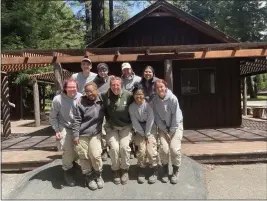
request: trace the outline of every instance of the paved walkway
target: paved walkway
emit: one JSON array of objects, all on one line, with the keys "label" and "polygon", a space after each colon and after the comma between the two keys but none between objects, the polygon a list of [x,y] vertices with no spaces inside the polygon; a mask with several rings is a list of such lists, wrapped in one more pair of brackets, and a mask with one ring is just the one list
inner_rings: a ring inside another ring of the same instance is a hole
[{"label": "paved walkway", "polygon": [[[184,131],[183,144],[190,145],[198,144],[221,143],[246,142],[267,141],[267,132],[261,130],[257,130],[246,128],[224,128],[220,129],[209,129],[187,130]],[[37,150],[56,151],[56,140],[53,131],[51,127],[46,127],[39,130],[35,131],[23,136],[16,138],[9,139],[2,141],[2,146],[1,148],[3,152],[8,151],[20,151]],[[19,129],[19,127],[16,128]]]},{"label": "paved walkway", "polygon": [[[195,159],[194,157],[223,155],[236,154],[267,154],[267,132],[263,130],[258,130],[247,128],[222,128],[220,129],[207,129],[185,130],[182,145],[182,149],[184,154]],[[25,124],[21,125],[18,121],[13,123],[13,131],[19,131],[28,132],[23,135],[9,139],[3,140],[1,144],[2,156],[2,169],[4,164],[8,164],[7,168],[11,169],[18,164],[23,165],[33,163],[45,164],[52,161],[57,158],[60,158],[62,152],[57,152],[56,141],[54,132],[50,126],[42,126],[41,128],[29,127],[25,127]],[[28,124],[32,124],[34,122],[25,122]],[[27,167],[21,167],[21,169],[26,168]],[[207,163],[207,160],[202,161]],[[34,165],[38,167],[38,164]]]}]

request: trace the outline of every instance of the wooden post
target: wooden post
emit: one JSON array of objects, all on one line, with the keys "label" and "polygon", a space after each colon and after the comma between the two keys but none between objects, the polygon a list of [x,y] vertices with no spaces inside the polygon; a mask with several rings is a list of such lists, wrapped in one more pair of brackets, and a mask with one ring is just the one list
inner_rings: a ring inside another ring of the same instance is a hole
[{"label": "wooden post", "polygon": [[19,103],[20,111],[20,119],[23,119],[23,113],[24,107],[23,100],[24,96],[23,91],[23,87],[20,85],[19,87],[20,93],[19,93],[21,98],[20,99]]},{"label": "wooden post", "polygon": [[172,64],[172,60],[168,59],[167,58],[164,62],[164,78],[167,83],[168,88],[172,91],[173,91],[173,77]]},{"label": "wooden post", "polygon": [[246,77],[244,77],[243,80],[243,115],[247,115],[247,86]]},{"label": "wooden post", "polygon": [[4,137],[8,137],[11,133],[11,129],[10,114],[9,96],[8,75],[3,73],[1,73],[2,80],[1,85],[1,99],[2,113],[3,127],[3,133],[2,133]]},{"label": "wooden post", "polygon": [[32,79],[33,83],[33,87],[34,103],[34,110],[35,122],[35,126],[38,127],[40,126],[40,110],[39,97],[39,93],[37,79],[35,78]]},{"label": "wooden post", "polygon": [[42,99],[43,97],[42,102],[42,111],[45,111],[45,97],[46,99],[45,94],[46,85],[44,83],[42,86]]},{"label": "wooden post", "polygon": [[60,63],[53,63],[54,72],[55,76],[55,89],[56,95],[60,94],[63,88],[63,71]]}]

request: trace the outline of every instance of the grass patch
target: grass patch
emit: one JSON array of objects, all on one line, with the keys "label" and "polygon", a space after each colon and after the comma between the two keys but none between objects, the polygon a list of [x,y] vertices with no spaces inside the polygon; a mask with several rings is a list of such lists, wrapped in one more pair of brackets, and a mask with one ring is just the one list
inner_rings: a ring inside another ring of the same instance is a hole
[{"label": "grass patch", "polygon": [[45,102],[45,110],[44,108],[45,112],[50,111],[52,100],[48,99],[46,99]]},{"label": "grass patch", "polygon": [[266,102],[267,98],[267,95],[258,95],[257,98],[249,98],[246,100],[251,101],[264,101],[265,100]]}]

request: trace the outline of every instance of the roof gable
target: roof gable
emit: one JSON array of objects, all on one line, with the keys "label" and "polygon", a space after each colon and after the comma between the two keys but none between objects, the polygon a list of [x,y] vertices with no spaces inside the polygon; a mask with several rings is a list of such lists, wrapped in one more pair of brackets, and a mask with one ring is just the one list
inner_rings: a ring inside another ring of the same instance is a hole
[{"label": "roof gable", "polygon": [[178,19],[183,22],[185,22],[199,31],[216,39],[217,39],[222,42],[231,42],[231,43],[235,42],[239,42],[239,41],[227,35],[204,22],[196,17],[193,16],[185,12],[169,3],[165,1],[157,1],[157,2],[151,5],[136,15],[131,18],[112,30],[105,34],[101,37],[97,39],[90,43],[87,47],[97,47],[108,41],[124,31],[125,30],[138,22],[142,19],[154,14],[152,13],[158,10],[161,10],[166,13],[177,18]]}]

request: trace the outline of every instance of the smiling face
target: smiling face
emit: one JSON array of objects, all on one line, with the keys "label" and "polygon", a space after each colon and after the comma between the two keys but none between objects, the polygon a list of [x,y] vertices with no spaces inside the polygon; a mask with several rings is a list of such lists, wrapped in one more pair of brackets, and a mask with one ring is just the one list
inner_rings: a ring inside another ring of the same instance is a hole
[{"label": "smiling face", "polygon": [[129,78],[127,77],[131,76],[132,72],[132,69],[130,68],[124,68],[122,71],[122,76],[125,78]]},{"label": "smiling face", "polygon": [[111,80],[110,84],[110,88],[112,92],[116,95],[119,95],[121,92],[122,87],[121,82],[121,80],[113,79],[115,80]]},{"label": "smiling face", "polygon": [[156,82],[155,88],[156,86],[155,90],[156,88],[156,93],[160,96],[158,97],[164,98],[166,96],[167,90],[167,89],[164,83],[160,82],[158,82],[157,84]]},{"label": "smiling face", "polygon": [[91,63],[87,61],[83,61],[81,64],[82,71],[86,73],[90,73],[90,72],[92,65]]},{"label": "smiling face", "polygon": [[139,105],[143,103],[145,99],[144,98],[144,94],[143,90],[137,90],[134,94],[135,103]]},{"label": "smiling face", "polygon": [[77,83],[73,81],[69,81],[71,82],[68,82],[65,90],[67,95],[68,96],[72,98],[77,94]]},{"label": "smiling face", "polygon": [[96,87],[92,85],[89,85],[85,87],[85,91],[86,97],[90,100],[95,100],[97,96],[97,94],[98,92]]},{"label": "smiling face", "polygon": [[149,80],[153,78],[153,72],[150,68],[146,68],[144,72],[144,78],[147,80]]},{"label": "smiling face", "polygon": [[104,78],[108,76],[108,69],[104,68],[100,68],[98,71],[98,75],[102,78]]}]

